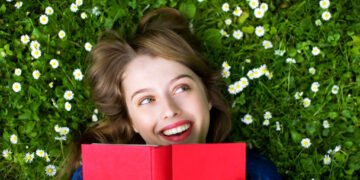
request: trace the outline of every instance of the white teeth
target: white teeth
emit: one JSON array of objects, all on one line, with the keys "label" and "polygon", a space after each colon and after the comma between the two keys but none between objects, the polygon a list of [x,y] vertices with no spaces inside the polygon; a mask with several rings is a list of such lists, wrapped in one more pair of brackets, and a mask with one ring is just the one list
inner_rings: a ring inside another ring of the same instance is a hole
[{"label": "white teeth", "polygon": [[189,130],[190,124],[184,124],[184,125],[176,127],[177,128],[170,129],[163,132],[164,134],[168,136],[180,133],[186,131],[188,128]]}]

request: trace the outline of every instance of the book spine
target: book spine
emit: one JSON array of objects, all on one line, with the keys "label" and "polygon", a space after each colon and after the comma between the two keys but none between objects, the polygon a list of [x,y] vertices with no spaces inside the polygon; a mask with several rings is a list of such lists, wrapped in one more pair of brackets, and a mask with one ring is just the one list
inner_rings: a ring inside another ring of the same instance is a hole
[{"label": "book spine", "polygon": [[172,178],[172,158],[171,153],[172,155],[171,146],[160,146],[158,147],[152,147],[152,157],[151,155],[152,163],[152,180],[171,180]]}]

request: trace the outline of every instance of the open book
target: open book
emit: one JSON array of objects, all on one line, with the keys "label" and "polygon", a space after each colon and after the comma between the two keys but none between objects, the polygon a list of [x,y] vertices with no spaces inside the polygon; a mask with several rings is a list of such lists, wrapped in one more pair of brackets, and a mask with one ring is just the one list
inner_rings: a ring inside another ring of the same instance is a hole
[{"label": "open book", "polygon": [[234,180],[246,178],[246,143],[222,143],[218,144],[180,144],[164,146],[134,145],[108,144],[82,144],[82,154],[83,176],[84,180],[103,179],[109,180],[113,179],[128,180]]}]

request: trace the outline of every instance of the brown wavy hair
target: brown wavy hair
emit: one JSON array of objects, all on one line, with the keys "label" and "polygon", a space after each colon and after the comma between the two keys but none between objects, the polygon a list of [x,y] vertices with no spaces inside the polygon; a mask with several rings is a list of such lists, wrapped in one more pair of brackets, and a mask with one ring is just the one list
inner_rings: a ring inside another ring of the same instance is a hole
[{"label": "brown wavy hair", "polygon": [[162,8],[150,12],[143,17],[134,36],[125,40],[113,31],[106,31],[101,37],[89,56],[91,63],[87,72],[87,76],[92,92],[93,98],[100,111],[104,113],[105,119],[101,121],[96,125],[87,129],[78,142],[75,142],[71,151],[62,175],[69,177],[80,164],[81,160],[81,144],[94,143],[137,144],[143,144],[145,143],[139,134],[134,132],[127,110],[123,93],[122,84],[122,76],[128,64],[136,57],[140,55],[148,55],[154,57],[160,57],[183,64],[194,72],[199,76],[203,83],[209,100],[212,104],[212,108],[210,111],[210,125],[207,137],[206,139],[208,143],[220,142],[224,141],[231,129],[231,123],[228,105],[219,90],[219,83],[220,73],[211,69],[206,61],[200,54],[200,44],[190,30],[189,25],[185,18],[178,10],[170,8]]}]

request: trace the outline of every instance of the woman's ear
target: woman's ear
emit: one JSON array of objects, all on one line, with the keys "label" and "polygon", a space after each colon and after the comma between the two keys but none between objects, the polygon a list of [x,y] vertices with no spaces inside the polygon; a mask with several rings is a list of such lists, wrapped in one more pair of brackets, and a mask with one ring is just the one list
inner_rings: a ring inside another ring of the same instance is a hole
[{"label": "woman's ear", "polygon": [[136,133],[140,133],[139,132],[134,126],[133,129]]},{"label": "woman's ear", "polygon": [[212,104],[210,100],[208,104],[209,110],[211,110],[212,106]]}]

